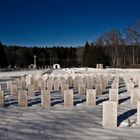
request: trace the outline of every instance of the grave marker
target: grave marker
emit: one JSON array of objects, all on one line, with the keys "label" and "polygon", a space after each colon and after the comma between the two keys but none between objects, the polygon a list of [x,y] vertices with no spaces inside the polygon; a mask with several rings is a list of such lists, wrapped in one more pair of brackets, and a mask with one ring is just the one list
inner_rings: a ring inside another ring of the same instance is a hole
[{"label": "grave marker", "polygon": [[86,103],[88,106],[92,106],[96,105],[96,90],[94,89],[87,89],[86,99]]},{"label": "grave marker", "polygon": [[105,101],[107,102],[103,102],[103,127],[117,127],[117,102],[111,101]]},{"label": "grave marker", "polygon": [[44,107],[49,108],[51,105],[51,100],[50,91],[48,90],[42,90],[41,93],[41,106]]},{"label": "grave marker", "polygon": [[18,105],[21,107],[27,107],[28,106],[28,102],[27,91],[25,90],[19,90],[18,93]]},{"label": "grave marker", "polygon": [[73,106],[73,90],[65,90],[64,93],[64,106],[68,108],[72,108]]}]

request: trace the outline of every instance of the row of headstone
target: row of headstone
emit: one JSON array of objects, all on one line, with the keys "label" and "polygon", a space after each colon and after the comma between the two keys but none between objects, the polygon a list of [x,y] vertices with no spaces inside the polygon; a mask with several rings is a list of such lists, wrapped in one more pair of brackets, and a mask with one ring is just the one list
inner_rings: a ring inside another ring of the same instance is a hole
[{"label": "row of headstone", "polygon": [[[72,86],[75,94],[77,92],[81,95],[85,95],[85,91],[88,89],[92,89],[95,88],[97,92],[97,95],[103,93],[101,92],[105,89],[112,77],[109,75],[105,76],[101,75],[101,76],[99,75],[95,76],[91,75],[93,76],[86,75],[82,76],[83,75],[71,76],[65,76],[59,75],[56,79],[52,76],[51,75],[47,81],[47,90],[54,91],[61,91],[62,95],[64,94],[63,90],[70,89]],[[67,87],[68,85],[68,89]]]},{"label": "row of headstone", "polygon": [[[130,83],[126,83],[127,95],[130,96],[130,103],[134,105],[135,105],[138,103],[136,102],[140,100],[140,88],[139,87],[135,88],[134,85],[135,84],[131,81],[128,82]],[[114,101],[118,102],[119,98],[119,89],[118,91],[119,87],[119,82],[117,81],[113,81],[112,85],[112,89],[109,89],[109,99],[110,101]]]},{"label": "row of headstone", "polygon": [[[139,89],[140,85],[139,87],[140,83],[135,79],[135,81],[131,75],[129,76],[128,74],[126,78],[125,76],[124,79],[126,86],[128,96],[130,96],[130,103],[134,105],[137,105],[137,102],[140,101],[140,87]],[[135,86],[135,82],[137,81],[138,86],[136,88]]]},{"label": "row of headstone", "polygon": [[[18,103],[20,107],[27,107],[28,105],[28,94],[27,90],[20,90],[16,91],[19,93],[17,95],[18,99]],[[44,107],[50,107],[51,102],[51,98],[50,91],[48,90],[41,90],[41,105]],[[93,106],[96,105],[96,90],[92,89],[88,89],[90,90],[87,90],[86,100],[86,104],[89,106]],[[64,90],[64,106],[68,107],[69,108],[73,107],[73,90]],[[0,91],[0,105],[1,107],[4,106],[5,103],[4,102],[5,98],[4,100],[4,93],[1,89]]]}]

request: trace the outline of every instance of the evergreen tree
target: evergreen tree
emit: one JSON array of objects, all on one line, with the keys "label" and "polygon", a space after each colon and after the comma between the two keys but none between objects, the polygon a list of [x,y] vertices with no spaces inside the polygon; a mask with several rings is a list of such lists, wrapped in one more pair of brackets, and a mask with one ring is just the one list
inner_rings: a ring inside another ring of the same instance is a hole
[{"label": "evergreen tree", "polygon": [[4,48],[1,42],[0,43],[0,68],[4,68],[7,67],[8,63],[7,65],[7,60]]}]

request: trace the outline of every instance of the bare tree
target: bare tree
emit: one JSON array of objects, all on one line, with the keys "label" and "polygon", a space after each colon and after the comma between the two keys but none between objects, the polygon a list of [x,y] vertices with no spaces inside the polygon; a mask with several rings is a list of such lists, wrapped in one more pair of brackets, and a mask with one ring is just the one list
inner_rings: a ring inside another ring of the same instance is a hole
[{"label": "bare tree", "polygon": [[111,56],[112,60],[112,65],[114,66],[119,65],[120,62],[119,58],[119,54],[118,50],[120,43],[121,45],[122,40],[122,36],[119,30],[113,29],[115,30],[112,30],[108,32],[106,32],[98,38],[96,42],[101,45],[110,47],[109,51],[110,51]]},{"label": "bare tree", "polygon": [[[140,36],[139,27],[140,27],[139,23],[139,22],[132,25],[128,26],[128,29],[127,27],[125,35],[126,39],[126,44],[133,46],[132,47],[132,64],[135,64],[136,62],[135,58],[136,56],[135,55],[137,54],[135,54],[137,50],[135,46],[137,46],[139,44],[139,40]],[[137,56],[138,58],[138,55]]]}]

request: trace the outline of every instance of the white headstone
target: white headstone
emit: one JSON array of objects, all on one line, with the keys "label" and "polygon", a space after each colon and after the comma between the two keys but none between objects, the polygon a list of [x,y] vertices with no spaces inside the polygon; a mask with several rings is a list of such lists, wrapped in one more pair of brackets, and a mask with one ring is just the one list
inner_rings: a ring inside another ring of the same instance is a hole
[{"label": "white headstone", "polygon": [[118,89],[109,89],[109,99],[110,101],[114,101],[118,102],[119,98],[119,96]]},{"label": "white headstone", "polygon": [[117,104],[119,103],[112,101],[105,101],[107,102],[103,102],[103,127],[117,127]]},{"label": "white headstone", "polygon": [[87,89],[86,99],[86,103],[88,106],[92,106],[96,105],[96,90],[94,89]]},{"label": "white headstone", "polygon": [[18,93],[18,103],[20,107],[27,107],[28,105],[28,100],[27,91],[25,90],[19,90]]},{"label": "white headstone", "polygon": [[1,89],[0,91],[0,107],[4,107],[5,101],[4,93]]},{"label": "white headstone", "polygon": [[49,108],[51,105],[51,98],[50,91],[48,90],[42,90],[41,93],[41,103],[42,107],[44,107]]},{"label": "white headstone", "polygon": [[68,108],[72,108],[73,106],[73,90],[65,90],[64,93],[64,106]]}]

